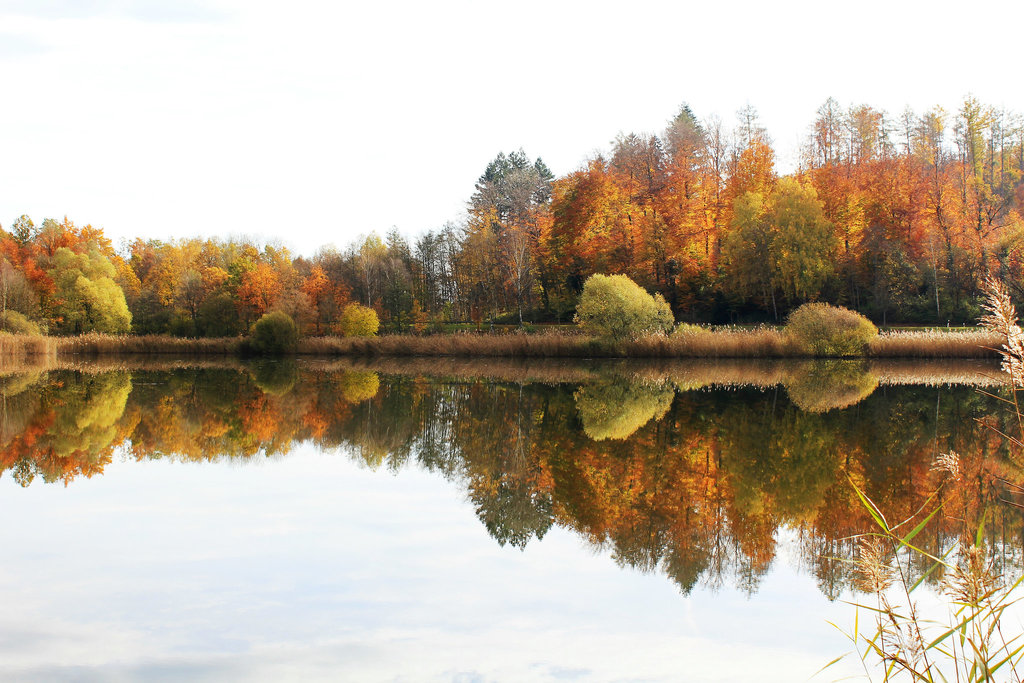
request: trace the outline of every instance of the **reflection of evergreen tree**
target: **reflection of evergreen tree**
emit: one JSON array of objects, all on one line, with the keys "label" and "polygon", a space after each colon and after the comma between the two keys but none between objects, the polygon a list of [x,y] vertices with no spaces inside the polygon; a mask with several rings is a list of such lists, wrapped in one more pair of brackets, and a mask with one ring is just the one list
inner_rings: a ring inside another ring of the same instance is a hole
[{"label": "reflection of evergreen tree", "polygon": [[506,543],[523,550],[532,538],[542,539],[553,523],[551,499],[547,496],[539,493],[528,482],[521,479],[508,480],[504,478],[491,487],[475,489],[471,495],[478,516],[487,529],[489,534],[503,547]]}]

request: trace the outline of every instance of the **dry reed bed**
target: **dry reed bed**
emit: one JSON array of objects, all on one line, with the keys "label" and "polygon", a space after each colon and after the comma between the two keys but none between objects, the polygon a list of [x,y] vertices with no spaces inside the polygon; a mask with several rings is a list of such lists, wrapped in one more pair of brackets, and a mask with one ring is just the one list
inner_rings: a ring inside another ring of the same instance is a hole
[{"label": "dry reed bed", "polygon": [[57,349],[55,339],[36,335],[20,335],[0,333],[0,373],[8,373],[22,371],[30,371],[42,368],[56,358]]},{"label": "dry reed bed", "polygon": [[777,358],[799,356],[800,352],[793,343],[777,330],[766,328],[751,330],[727,330],[705,333],[670,336],[653,336],[631,341],[605,341],[577,334],[554,333],[530,335],[524,334],[487,335],[465,334],[423,336],[403,335],[387,335],[373,338],[337,337],[307,338],[299,341],[298,353],[304,355],[383,356],[450,356],[481,357],[563,358]]},{"label": "dry reed bed", "polygon": [[898,358],[999,358],[998,350],[1005,340],[1002,336],[989,330],[980,329],[969,331],[897,331],[883,332],[869,344],[869,355],[873,357]]},{"label": "dry reed bed", "polygon": [[58,355],[95,356],[139,355],[172,355],[181,357],[198,356],[233,356],[239,354],[243,338],[181,338],[168,335],[110,335],[95,333],[76,336],[55,338]]},{"label": "dry reed bed", "polygon": [[[572,333],[516,334],[389,335],[371,338],[343,337],[308,337],[300,340],[296,353],[303,356],[396,357],[419,356],[423,357],[588,358],[596,359],[627,358],[667,359],[676,358],[735,358],[758,359],[807,357],[797,345],[779,329],[763,327],[751,329],[725,329],[668,336],[652,336],[632,341],[610,342]],[[74,337],[37,337],[0,335],[0,359],[23,359],[30,356],[49,355],[88,357],[113,356],[173,356],[182,358],[240,355],[243,338],[211,338],[189,339],[164,335],[120,336],[93,333]],[[885,332],[871,342],[866,356],[877,358],[997,358],[1002,339],[994,333],[981,330],[968,332],[920,331]]]},{"label": "dry reed bed", "polygon": [[[669,336],[652,336],[632,341],[610,342],[573,334],[507,335],[483,335],[465,334],[428,336],[390,335],[373,338],[345,338],[331,337],[309,338],[300,341],[298,353],[306,355],[383,356],[432,356],[559,358],[795,358],[807,357],[797,344],[778,329],[764,327],[751,329],[729,329]],[[1003,339],[991,332],[980,330],[967,332],[919,331],[899,331],[882,333],[870,345],[866,356],[876,358],[996,358]]]}]

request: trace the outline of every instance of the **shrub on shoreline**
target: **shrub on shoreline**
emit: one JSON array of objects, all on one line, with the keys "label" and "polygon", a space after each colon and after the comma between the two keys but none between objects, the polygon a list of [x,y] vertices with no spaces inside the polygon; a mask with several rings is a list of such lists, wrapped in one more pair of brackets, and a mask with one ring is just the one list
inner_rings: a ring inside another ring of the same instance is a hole
[{"label": "shrub on shoreline", "polygon": [[273,355],[281,355],[285,353],[294,351],[298,340],[298,329],[292,318],[282,311],[274,311],[264,315],[253,324],[247,346],[249,350],[258,354]]},{"label": "shrub on shoreline", "polygon": [[42,331],[39,325],[32,321],[20,312],[12,310],[6,310],[0,316],[0,330],[11,334],[20,335],[40,335]]},{"label": "shrub on shoreline", "polygon": [[799,307],[789,315],[784,331],[807,355],[837,357],[864,355],[871,340],[879,335],[877,327],[862,315],[850,310],[821,303],[808,303]]},{"label": "shrub on shoreline", "polygon": [[617,340],[634,339],[648,335],[668,332],[673,324],[672,314],[668,305],[660,294],[653,296],[626,276],[594,274],[585,282],[576,313],[576,321],[585,332],[600,337]]}]

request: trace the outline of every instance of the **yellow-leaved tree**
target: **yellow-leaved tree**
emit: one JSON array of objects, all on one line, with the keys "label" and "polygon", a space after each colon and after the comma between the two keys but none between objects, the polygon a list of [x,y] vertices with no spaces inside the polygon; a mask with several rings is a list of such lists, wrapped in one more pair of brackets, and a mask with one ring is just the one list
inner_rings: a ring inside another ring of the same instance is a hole
[{"label": "yellow-leaved tree", "polygon": [[115,268],[107,257],[94,247],[85,253],[77,253],[66,247],[59,247],[54,254],[48,274],[55,284],[55,291],[51,299],[50,313],[57,331],[66,334],[78,334],[92,331],[116,334],[128,332],[131,326],[131,317],[122,288],[115,282]]}]

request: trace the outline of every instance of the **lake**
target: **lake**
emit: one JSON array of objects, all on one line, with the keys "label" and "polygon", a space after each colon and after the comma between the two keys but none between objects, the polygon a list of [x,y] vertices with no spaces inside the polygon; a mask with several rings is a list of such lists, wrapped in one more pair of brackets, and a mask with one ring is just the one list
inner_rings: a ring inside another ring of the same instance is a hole
[{"label": "lake", "polygon": [[[1024,524],[1004,481],[1020,481],[1019,456],[997,432],[1014,428],[999,399],[998,367],[983,363],[749,362],[590,363],[393,359],[380,361],[79,363],[0,376],[0,504],[4,516],[0,632],[0,677],[4,680],[143,680],[654,681],[805,680],[851,645],[828,623],[853,624],[855,535],[871,529],[871,518],[855,494],[855,483],[895,520],[912,515],[936,486],[933,458],[952,449],[961,455],[962,479],[946,493],[950,505],[922,537],[925,547],[941,552],[985,514],[985,543],[1007,576],[1021,573]],[[862,671],[854,660],[813,678],[828,681]]]}]

